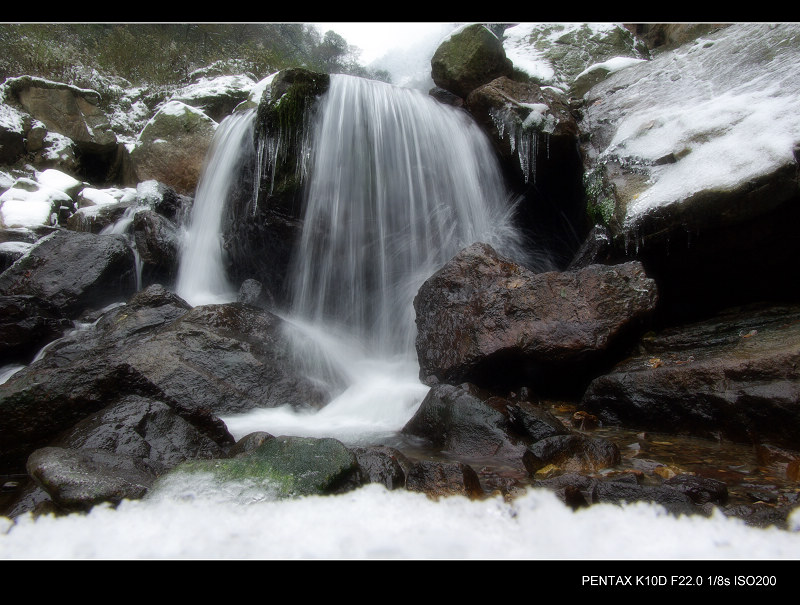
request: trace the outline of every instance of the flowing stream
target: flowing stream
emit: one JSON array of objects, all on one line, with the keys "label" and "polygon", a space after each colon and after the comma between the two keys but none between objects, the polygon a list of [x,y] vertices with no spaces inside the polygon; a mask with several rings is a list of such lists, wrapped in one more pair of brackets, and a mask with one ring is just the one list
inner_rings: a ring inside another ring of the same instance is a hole
[{"label": "flowing stream", "polygon": [[[462,248],[476,241],[488,242],[509,255],[521,256],[517,232],[510,225],[511,201],[488,140],[464,111],[440,104],[422,92],[350,76],[334,75],[311,128],[309,147],[301,152],[309,158],[303,230],[294,255],[289,309],[278,311],[294,327],[297,358],[311,376],[329,387],[334,399],[317,414],[298,414],[286,408],[256,410],[243,416],[223,418],[236,438],[258,429],[277,434],[333,436],[351,443],[386,436],[402,428],[428,390],[419,381],[414,344],[415,332],[413,299],[422,282]],[[253,112],[229,118],[220,125],[206,171],[202,176],[182,258],[177,292],[193,304],[231,300],[233,288],[224,275],[220,229],[226,196],[244,146],[252,144]]]}]

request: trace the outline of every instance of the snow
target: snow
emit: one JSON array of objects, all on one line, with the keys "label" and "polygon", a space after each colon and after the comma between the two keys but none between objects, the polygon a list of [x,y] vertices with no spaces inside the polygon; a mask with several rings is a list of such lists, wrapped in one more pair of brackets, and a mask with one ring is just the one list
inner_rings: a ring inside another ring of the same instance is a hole
[{"label": "snow", "polygon": [[180,101],[189,103],[194,100],[203,99],[212,96],[226,95],[239,91],[248,91],[253,88],[256,84],[250,77],[243,75],[231,75],[212,78],[202,78],[197,82],[179,89],[172,95],[172,100]]},{"label": "snow", "polygon": [[29,242],[13,241],[8,242],[4,242],[0,243],[0,252],[5,252],[15,254],[19,253],[23,254],[29,251],[32,247],[33,243]]},{"label": "snow", "polygon": [[82,183],[70,175],[55,169],[47,169],[40,174],[37,179],[43,185],[65,192],[71,189],[79,186]]},{"label": "snow", "polygon": [[548,42],[547,46],[553,44],[561,37],[571,32],[587,26],[596,34],[611,31],[619,26],[613,23],[519,23],[513,27],[507,28],[503,36],[503,44],[506,55],[512,62],[515,68],[519,69],[542,84],[549,84],[563,87],[569,83],[561,81],[550,60],[545,56],[544,52],[529,43],[531,35],[546,33],[543,39]]},{"label": "snow", "polygon": [[117,203],[117,200],[107,192],[94,188],[90,188],[86,187],[80,192],[81,206],[99,206],[113,204]]},{"label": "snow", "polygon": [[592,65],[576,76],[576,80],[594,71],[600,70],[604,70],[609,73],[613,73],[620,70],[645,61],[644,59],[641,59],[629,57],[616,57],[606,61]]},{"label": "snow", "polygon": [[178,116],[182,116],[187,112],[193,113],[204,116],[206,115],[202,111],[180,101],[173,100],[168,102],[158,111],[167,115]]},{"label": "snow", "polygon": [[[641,69],[627,69],[612,76],[590,94],[602,99],[597,111],[619,116],[613,138],[601,154],[601,158],[620,158],[648,165],[649,178],[643,191],[627,204],[627,221],[631,223],[653,208],[684,201],[699,191],[725,191],[749,180],[770,174],[784,166],[795,164],[794,150],[800,139],[800,54],[796,41],[800,40],[800,26],[790,24],[777,27],[759,24],[727,27],[713,40],[703,40],[655,58]],[[625,93],[603,94],[607,87],[619,86],[621,81],[629,86]],[[671,154],[676,162],[650,165]],[[766,47],[771,49],[769,54],[758,50]]]},{"label": "snow", "polygon": [[0,517],[0,559],[550,559],[796,559],[800,554],[800,515],[794,513],[793,530],[755,529],[716,513],[710,518],[691,517],[675,518],[657,506],[641,503],[622,506],[602,504],[573,512],[548,491],[532,490],[508,503],[497,497],[477,502],[455,495],[434,502],[424,495],[403,490],[390,491],[379,485],[369,485],[343,495],[306,497],[292,500],[272,500],[268,488],[232,483],[221,489],[209,479],[194,475],[191,479],[170,481],[143,501],[123,501],[116,510],[108,506],[95,507],[90,513],[61,517],[24,515],[13,521]]},{"label": "snow", "polygon": [[29,228],[41,225],[51,224],[51,213],[63,202],[72,202],[71,198],[65,193],[57,189],[27,178],[19,178],[14,185],[0,196],[0,223],[7,228]]},{"label": "snow", "polygon": [[21,112],[10,106],[0,102],[0,128],[11,132],[24,133],[23,122],[23,116]]},{"label": "snow", "polygon": [[258,82],[251,88],[248,101],[252,103],[259,104],[264,92],[271,84],[278,72],[271,74]]}]

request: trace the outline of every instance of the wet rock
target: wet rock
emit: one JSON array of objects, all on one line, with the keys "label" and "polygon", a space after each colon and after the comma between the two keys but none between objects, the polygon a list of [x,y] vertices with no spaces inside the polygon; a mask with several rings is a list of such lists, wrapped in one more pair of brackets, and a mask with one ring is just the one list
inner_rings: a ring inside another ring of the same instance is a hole
[{"label": "wet rock", "polygon": [[212,473],[219,481],[250,481],[272,490],[279,497],[291,497],[337,493],[347,491],[358,486],[358,465],[354,454],[339,441],[331,438],[315,438],[279,436],[266,440],[258,447],[237,457],[210,461],[189,461],[176,468],[174,472],[189,473]]},{"label": "wet rock", "polygon": [[139,205],[148,206],[153,210],[171,221],[180,223],[182,217],[188,212],[192,204],[192,198],[182,195],[167,185],[151,179],[139,182],[136,187],[136,194]]},{"label": "wet rock", "polygon": [[178,227],[168,219],[153,210],[146,209],[136,212],[133,221],[133,231],[135,244],[142,264],[142,279],[144,283],[163,282],[167,283],[173,281],[177,273],[179,259],[180,245]]},{"label": "wet rock", "polygon": [[194,425],[179,416],[172,408],[160,401],[136,395],[128,395],[81,421],[52,442],[52,446],[74,449],[96,449],[127,456],[138,461],[142,467],[156,476],[186,460],[216,458],[225,455],[222,447]]},{"label": "wet rock", "polygon": [[12,164],[18,160],[26,151],[25,141],[26,141],[25,135],[21,128],[16,128],[10,124],[2,123],[0,126],[0,164]]},{"label": "wet rock", "polygon": [[589,266],[593,264],[613,264],[614,253],[612,243],[612,235],[605,225],[595,225],[589,233],[581,246],[576,252],[568,267],[568,270],[575,270]]},{"label": "wet rock", "polygon": [[267,432],[259,431],[244,436],[233,445],[228,452],[228,457],[234,457],[247,454],[260,446],[266,441],[275,437]]},{"label": "wet rock", "polygon": [[575,385],[584,372],[607,351],[624,340],[626,332],[637,329],[654,308],[657,296],[654,282],[646,276],[640,264],[633,263],[611,266],[595,265],[573,272],[551,272],[536,274],[500,256],[487,244],[473,244],[459,253],[423,284],[414,301],[418,331],[416,343],[422,380],[430,384],[437,381],[452,384],[467,381],[483,386],[517,388],[521,383],[541,388],[557,383]]},{"label": "wet rock", "polygon": [[681,491],[670,487],[641,485],[629,482],[611,481],[599,481],[594,484],[592,491],[592,502],[621,503],[629,503],[643,501],[652,502],[662,506],[674,514],[696,514],[700,511],[689,496]]},{"label": "wet rock", "polygon": [[672,328],[643,339],[638,353],[617,365],[610,373],[594,379],[584,395],[581,407],[601,418],[604,423],[672,433],[687,432],[703,436],[718,434],[739,442],[766,441],[788,448],[796,447],[800,421],[800,306],[775,306],[733,309],[705,321]]},{"label": "wet rock", "polygon": [[630,475],[626,478],[615,477],[608,479],[598,479],[573,472],[552,478],[534,482],[534,486],[546,488],[554,492],[564,501],[574,508],[599,503],[610,503],[619,504],[643,501],[656,503],[661,505],[674,514],[696,514],[702,512],[700,508],[695,506],[690,497],[673,488],[661,486],[649,486],[639,484],[635,476]]},{"label": "wet rock", "polygon": [[460,495],[472,498],[481,497],[483,493],[477,473],[468,465],[458,462],[419,461],[410,468],[406,480],[406,489],[417,492],[422,492],[435,498],[453,495]]},{"label": "wet rock", "polygon": [[62,316],[58,308],[46,301],[32,295],[16,295],[14,296],[0,296],[0,365],[13,362],[28,363],[44,345],[58,338],[74,324]]},{"label": "wet rock", "polygon": [[105,229],[117,223],[133,206],[132,201],[126,201],[122,202],[117,202],[105,205],[97,205],[80,208],[68,218],[65,225],[67,229],[72,231],[99,234]]},{"label": "wet rock", "polygon": [[519,82],[506,77],[499,77],[473,90],[466,99],[466,107],[490,138],[501,159],[508,163],[512,160],[526,183],[534,182],[537,175],[536,163],[542,164],[552,158],[555,167],[564,159],[572,157],[577,146],[579,129],[570,109],[566,95],[551,87],[541,87],[533,82]]},{"label": "wet rock", "polygon": [[145,495],[156,478],[140,466],[134,458],[101,450],[82,449],[74,450],[63,448],[49,447],[37,450],[29,457],[27,467],[29,474],[52,498],[57,505],[68,510],[87,510],[97,504],[104,502],[118,503],[124,499],[138,499]]},{"label": "wet rock", "polygon": [[599,427],[599,419],[595,416],[584,411],[576,411],[573,415],[571,419],[572,426],[580,430],[587,430]]},{"label": "wet rock", "polygon": [[569,430],[561,421],[546,410],[529,402],[523,401],[508,406],[511,425],[517,432],[528,437],[533,442],[553,436],[568,434]]},{"label": "wet rock", "polygon": [[210,305],[194,308],[131,350],[120,360],[129,372],[154,386],[167,397],[192,409],[207,409],[218,415],[238,413],[254,408],[290,405],[298,409],[319,409],[328,399],[328,395],[303,375],[292,354],[292,341],[285,322],[271,313],[238,303]]},{"label": "wet rock", "polygon": [[531,445],[525,453],[523,461],[528,472],[532,475],[538,470],[549,464],[553,464],[567,472],[575,472],[590,473],[615,466],[620,463],[620,453],[618,447],[612,442],[603,438],[592,438],[579,434],[549,436]]},{"label": "wet rock", "polygon": [[[263,94],[257,109],[255,127],[256,144],[275,151],[263,154],[263,164],[259,168],[260,179],[257,197],[253,199],[254,174],[245,170],[237,177],[224,220],[224,247],[230,260],[229,277],[236,284],[250,278],[258,279],[276,300],[281,300],[294,246],[302,230],[304,182],[300,168],[301,144],[307,137],[308,117],[315,112],[319,98],[327,91],[330,84],[330,76],[299,68],[280,70]],[[258,164],[254,147],[251,165]]]},{"label": "wet rock", "polygon": [[[157,381],[158,375],[150,374],[154,380],[150,380],[131,365],[135,358],[131,351],[141,352],[146,359],[148,352],[142,350],[143,344],[189,311],[188,303],[156,284],[134,296],[128,304],[110,309],[100,316],[93,327],[74,331],[49,345],[47,352],[42,358],[21,370],[0,386],[0,402],[4,410],[4,421],[0,426],[0,440],[4,445],[0,457],[0,468],[19,468],[33,449],[46,445],[61,433],[85,418],[129,394],[151,397],[170,406],[184,419],[221,446],[232,444],[233,440],[222,422],[204,405],[208,400],[197,397],[191,389],[194,376],[170,371],[170,367],[180,368],[180,362],[166,353],[159,360],[163,374],[170,383],[163,388]],[[224,388],[221,381],[213,381],[214,371],[223,372],[209,359],[210,373],[203,373],[197,365],[192,370],[215,384],[215,394]],[[183,389],[174,384],[184,378],[190,385]],[[193,333],[202,340],[202,331],[197,330]],[[206,356],[215,356],[213,346]],[[247,352],[241,354],[249,359]]]},{"label": "wet rock", "polygon": [[39,240],[38,244],[22,259],[0,275],[0,295],[32,295],[49,301],[68,317],[76,317],[83,311],[91,307],[99,308],[116,301],[127,299],[136,290],[136,270],[133,252],[122,237],[110,235],[104,236],[66,231],[57,231],[50,236]]},{"label": "wet rock", "polygon": [[680,491],[690,497],[694,503],[701,505],[710,502],[720,504],[724,504],[728,498],[728,491],[727,486],[724,482],[708,478],[685,474],[680,474],[664,481],[663,485]]},{"label": "wet rock", "polygon": [[404,487],[406,483],[406,472],[413,464],[398,450],[385,446],[372,446],[368,447],[357,447],[352,449],[360,468],[361,479],[362,483],[381,483],[391,490]]},{"label": "wet rock", "polygon": [[461,97],[466,97],[472,90],[498,77],[511,75],[512,62],[506,57],[502,42],[492,31],[482,24],[475,24],[466,27],[452,35],[438,47],[431,60],[431,75],[436,85]]},{"label": "wet rock", "polygon": [[459,386],[442,384],[433,386],[426,396],[415,414],[402,429],[403,433],[427,439],[433,447],[449,453],[467,457],[496,457],[519,462],[525,450],[525,446],[509,433],[510,426],[507,416],[489,405],[474,386],[467,384]]},{"label": "wet rock", "polygon": [[247,279],[242,284],[239,290],[237,297],[238,302],[264,309],[270,309],[275,307],[275,301],[271,294],[258,280],[252,279]]}]

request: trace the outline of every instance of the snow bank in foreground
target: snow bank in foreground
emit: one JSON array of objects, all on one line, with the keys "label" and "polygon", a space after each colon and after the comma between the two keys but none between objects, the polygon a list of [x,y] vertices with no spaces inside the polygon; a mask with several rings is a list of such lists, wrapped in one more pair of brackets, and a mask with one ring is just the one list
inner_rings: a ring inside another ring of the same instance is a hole
[{"label": "snow bank in foreground", "polygon": [[126,559],[169,558],[391,559],[396,558],[437,559],[790,559],[800,557],[800,515],[794,514],[794,531],[749,528],[740,521],[717,516],[708,519],[696,517],[675,519],[658,507],[641,503],[623,507],[601,504],[574,513],[547,491],[532,490],[509,504],[498,498],[478,502],[455,496],[435,502],[420,494],[402,491],[391,492],[376,484],[339,496],[311,497],[290,501],[253,500],[249,505],[220,500],[225,491],[202,492],[196,483],[179,497],[173,492],[151,500],[123,502],[117,510],[98,506],[90,514],[64,517],[19,518],[16,523],[0,518],[0,558]]}]

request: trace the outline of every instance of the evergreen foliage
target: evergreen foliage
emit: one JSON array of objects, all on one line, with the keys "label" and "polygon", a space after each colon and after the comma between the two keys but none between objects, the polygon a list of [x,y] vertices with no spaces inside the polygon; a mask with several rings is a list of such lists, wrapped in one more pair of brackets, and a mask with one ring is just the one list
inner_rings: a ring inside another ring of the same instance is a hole
[{"label": "evergreen foliage", "polygon": [[155,24],[49,24],[39,23],[19,24],[0,24],[0,47],[4,48],[0,61],[0,79],[27,74],[79,85],[87,70],[95,69],[107,75],[121,77],[136,85],[160,85],[181,82],[198,69],[214,64],[217,75],[247,72],[259,79],[286,67],[303,67],[325,73],[345,73],[386,80],[386,72],[371,72],[358,63],[359,50],[333,31],[322,34],[311,25],[298,23],[209,24],[203,23]]}]

